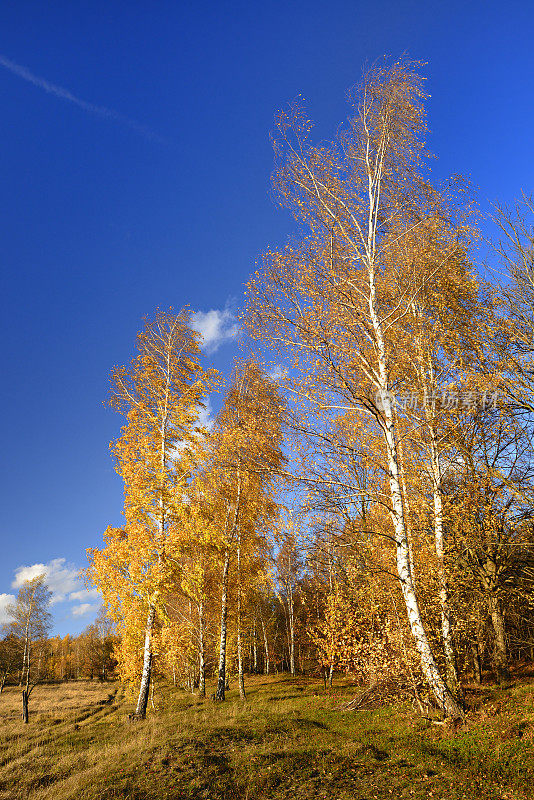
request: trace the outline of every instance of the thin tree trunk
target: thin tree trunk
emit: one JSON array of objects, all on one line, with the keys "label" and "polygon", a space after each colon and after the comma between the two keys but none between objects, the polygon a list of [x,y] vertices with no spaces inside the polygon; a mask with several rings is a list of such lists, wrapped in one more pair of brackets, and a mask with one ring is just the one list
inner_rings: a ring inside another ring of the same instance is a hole
[{"label": "thin tree trunk", "polygon": [[412,579],[408,544],[404,524],[403,510],[396,454],[395,439],[391,416],[390,401],[386,397],[386,438],[392,507],[393,511],[392,516],[395,532],[397,563],[397,569],[406,606],[411,631],[420,655],[422,671],[440,706],[446,715],[455,718],[462,718],[464,711],[445,683],[439,671],[424,628]]},{"label": "thin tree trunk", "polygon": [[288,582],[288,610],[289,632],[289,660],[290,672],[293,677],[295,674],[295,647],[294,624],[294,614],[293,595],[291,581],[290,579]]},{"label": "thin tree trunk", "polygon": [[30,611],[28,615],[28,620],[26,628],[25,642],[26,658],[26,667],[25,686],[22,692],[22,715],[23,723],[26,724],[29,722],[29,702],[30,690],[29,683],[30,685],[31,653],[31,642],[29,628],[31,610],[33,603],[30,606]]},{"label": "thin tree trunk", "polygon": [[29,697],[28,690],[25,688],[22,693],[22,704],[23,708],[22,715],[23,723],[29,723]]},{"label": "thin tree trunk", "polygon": [[218,681],[215,696],[215,701],[224,701],[225,697],[226,677],[226,655],[227,633],[227,613],[229,564],[230,558],[228,549],[226,549],[224,557],[224,562],[222,583],[221,620],[220,643],[220,651],[218,675]]},{"label": "thin tree trunk", "polygon": [[[435,372],[431,357],[425,351],[422,341],[418,337],[417,344],[420,359],[419,374],[423,389],[423,405],[429,436],[429,453],[430,467],[433,490],[434,541],[438,567],[439,591],[442,642],[445,660],[446,678],[449,689],[460,702],[464,699],[457,671],[457,660],[452,631],[452,614],[449,601],[449,595],[445,564],[445,549],[442,492],[442,477],[438,443],[437,445],[434,417],[435,412],[433,396],[428,393],[436,391]],[[414,302],[412,308],[414,315],[421,312]],[[407,503],[406,490],[403,482],[403,491]]]},{"label": "thin tree trunk", "polygon": [[290,629],[290,661],[289,665],[290,669],[290,674],[294,676],[296,674],[295,665],[295,651],[294,628],[294,621],[293,606],[291,603],[291,608],[289,617]]},{"label": "thin tree trunk", "polygon": [[238,629],[237,641],[238,657],[238,681],[240,697],[242,699],[246,699],[244,679],[243,662],[242,654],[241,633]]},{"label": "thin tree trunk", "polygon": [[26,680],[25,687],[22,692],[22,715],[23,723],[27,724],[29,721],[29,698],[30,694],[29,683],[29,659],[28,664],[26,675]]},{"label": "thin tree trunk", "polygon": [[446,666],[447,683],[452,692],[457,699],[462,700],[462,688],[458,677],[456,651],[454,645],[452,630],[452,615],[449,600],[449,595],[445,565],[445,553],[443,529],[443,512],[441,490],[440,484],[436,482],[436,474],[434,486],[434,510],[435,548],[438,564],[440,611],[441,609],[441,625],[443,646]]},{"label": "thin tree trunk", "polygon": [[284,615],[286,640],[287,648],[287,659],[285,655],[282,655],[282,669],[284,664],[289,665],[290,652],[291,646],[290,624],[289,617],[289,610],[286,603],[280,598],[279,599],[283,609]]},{"label": "thin tree trunk", "polygon": [[328,678],[328,685],[331,690],[333,683],[333,679],[334,669],[333,665],[330,665],[329,669]]},{"label": "thin tree trunk", "polygon": [[392,399],[390,395],[385,346],[381,324],[376,313],[375,284],[374,274],[371,268],[369,274],[370,293],[369,298],[370,315],[376,338],[380,384],[380,392],[384,416],[383,430],[387,454],[391,502],[391,515],[395,533],[397,569],[406,606],[411,631],[420,656],[422,671],[439,704],[446,716],[457,718],[463,718],[463,709],[447,686],[440,673],[431,649],[423,624],[413,581],[408,542],[406,531],[397,453],[395,429],[393,417]]},{"label": "thin tree trunk", "polygon": [[264,674],[269,675],[270,666],[268,642],[264,623],[263,616],[260,611],[260,616],[262,628],[265,654]]},{"label": "thin tree trunk", "polygon": [[199,603],[199,697],[205,697],[206,693],[205,688],[205,653],[204,628],[205,624],[204,617],[204,612],[203,599],[201,599]]},{"label": "thin tree trunk", "polygon": [[258,674],[258,651],[257,647],[256,626],[256,615],[254,616],[253,631],[253,670],[254,674]]},{"label": "thin tree trunk", "polygon": [[145,719],[148,704],[153,655],[152,650],[152,639],[155,617],[155,605],[151,603],[148,611],[145,635],[143,662],[143,667],[140,688],[136,710],[134,719]]},{"label": "thin tree trunk", "polygon": [[102,650],[102,662],[101,667],[102,681],[106,682],[106,665],[105,642],[105,638],[103,635],[101,640]]},{"label": "thin tree trunk", "polygon": [[[429,452],[430,466],[433,488],[433,504],[435,549],[438,565],[439,593],[442,641],[445,660],[446,678],[448,687],[459,702],[463,702],[463,694],[457,671],[457,658],[453,637],[452,614],[449,599],[449,594],[445,563],[445,548],[442,491],[442,476],[439,449],[436,437],[434,401],[428,393],[436,391],[436,378],[432,358],[425,351],[422,341],[418,338],[417,343],[420,359],[419,372],[423,390],[423,405],[429,436]],[[416,303],[411,308],[416,314]],[[406,501],[406,489],[404,488]]]},{"label": "thin tree trunk", "polygon": [[29,676],[29,664],[31,640],[30,639],[30,623],[33,606],[33,598],[30,602],[26,624],[24,642],[24,647],[22,667],[20,674],[19,686],[23,685],[25,670]]},{"label": "thin tree trunk", "polygon": [[478,642],[474,642],[472,645],[473,671],[475,683],[478,685],[480,685],[482,681],[481,660],[478,644]]},{"label": "thin tree trunk", "polygon": [[29,722],[29,699],[31,691],[30,688],[30,642],[28,637],[28,650],[26,664],[26,674],[25,687],[22,692],[22,715],[23,723],[26,724]]},{"label": "thin tree trunk", "polygon": [[[411,513],[408,493],[406,485],[404,462],[404,450],[401,442],[397,442],[397,447],[399,463],[399,472],[401,480],[402,498],[405,510],[405,515],[404,515],[406,535],[410,562],[410,567],[414,589],[416,586],[416,578],[414,568],[414,563],[412,543],[410,528]],[[394,409],[394,419],[396,424],[398,419],[396,411]]]},{"label": "thin tree trunk", "polygon": [[241,626],[242,622],[241,618],[242,610],[241,587],[242,576],[241,575],[241,548],[240,533],[239,538],[237,552],[237,564],[238,576],[237,599],[237,644],[238,666],[238,680],[240,699],[246,699],[244,680],[242,648]]}]

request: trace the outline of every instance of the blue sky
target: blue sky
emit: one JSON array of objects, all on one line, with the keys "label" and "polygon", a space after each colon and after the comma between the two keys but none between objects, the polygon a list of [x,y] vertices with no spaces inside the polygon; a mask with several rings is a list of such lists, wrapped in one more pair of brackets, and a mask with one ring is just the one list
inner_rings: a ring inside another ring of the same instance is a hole
[{"label": "blue sky", "polygon": [[232,315],[241,302],[243,286],[264,248],[283,242],[293,226],[285,211],[277,210],[268,192],[273,159],[268,137],[275,111],[298,93],[307,98],[319,138],[331,135],[346,113],[345,90],[359,79],[363,65],[385,54],[403,54],[427,62],[431,147],[439,156],[432,169],[438,180],[452,173],[466,174],[477,185],[483,211],[495,200],[510,202],[523,190],[533,192],[534,66],[534,6],[528,2],[451,2],[392,0],[249,2],[29,2],[18,0],[0,6],[0,204],[2,385],[0,391],[2,436],[0,593],[12,594],[22,579],[45,568],[54,591],[56,631],[77,633],[91,621],[95,597],[84,594],[75,573],[85,565],[85,547],[100,546],[106,525],[120,523],[122,488],[109,456],[108,443],[118,432],[121,417],[104,407],[111,367],[131,359],[136,331],[155,309],[187,305],[203,314],[198,321],[211,336],[206,361],[228,372],[236,351]]}]

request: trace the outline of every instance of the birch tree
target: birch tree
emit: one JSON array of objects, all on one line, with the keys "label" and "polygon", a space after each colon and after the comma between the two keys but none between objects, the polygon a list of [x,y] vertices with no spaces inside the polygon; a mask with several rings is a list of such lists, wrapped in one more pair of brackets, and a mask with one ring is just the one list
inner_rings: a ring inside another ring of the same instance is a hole
[{"label": "birch tree", "polygon": [[219,529],[219,545],[222,563],[219,661],[216,700],[224,701],[227,672],[226,662],[228,609],[231,564],[237,560],[238,576],[238,620],[237,643],[241,694],[244,695],[241,617],[243,569],[247,554],[259,549],[266,521],[277,512],[272,493],[273,479],[283,460],[281,449],[280,401],[275,384],[252,362],[246,362],[238,367],[212,434],[212,456],[204,475],[202,492],[211,517]]},{"label": "birch tree", "polygon": [[[205,697],[205,687],[207,656],[207,618],[214,605],[213,597],[217,589],[216,573],[218,566],[217,555],[218,533],[202,495],[201,482],[197,479],[189,489],[187,511],[174,538],[174,548],[171,557],[174,563],[173,578],[173,591],[182,594],[181,608],[177,597],[171,596],[166,599],[167,616],[175,621],[175,629],[186,627],[189,632],[188,640],[192,643],[198,670],[198,692],[200,697]],[[184,602],[189,605],[189,613],[184,612]],[[175,668],[173,664],[173,676],[175,676]]]},{"label": "birch tree", "polygon": [[[447,263],[447,270],[437,270],[431,282],[422,280],[419,294],[407,304],[399,326],[403,345],[402,359],[405,387],[404,397],[395,409],[398,419],[402,417],[404,442],[399,442],[399,462],[402,482],[406,483],[406,470],[402,459],[410,449],[419,453],[410,492],[421,498],[421,465],[425,476],[423,492],[427,486],[434,532],[434,542],[439,580],[439,598],[442,638],[448,685],[458,697],[461,693],[457,670],[452,614],[446,568],[447,534],[444,507],[444,482],[449,465],[453,462],[454,446],[450,434],[460,422],[463,401],[467,396],[475,397],[476,373],[485,349],[484,334],[489,323],[492,306],[483,296],[467,255],[469,246],[469,227],[461,225],[445,210],[427,220],[395,243],[389,250],[389,257],[397,263],[409,262],[425,274],[432,265]],[[409,500],[403,484],[405,508],[409,512]],[[410,333],[411,341],[406,342],[405,331]]]},{"label": "birch tree", "polygon": [[410,561],[393,396],[399,374],[395,361],[402,338],[397,334],[406,306],[417,299],[423,286],[441,272],[446,272],[454,246],[438,264],[428,264],[425,272],[411,267],[410,261],[397,263],[388,257],[391,247],[444,207],[446,199],[432,188],[423,176],[425,121],[423,83],[414,64],[404,60],[369,71],[353,98],[351,116],[334,143],[313,147],[310,141],[311,124],[300,102],[278,114],[274,142],[277,165],[274,182],[282,202],[305,227],[306,233],[282,250],[267,252],[261,269],[248,287],[248,326],[252,336],[268,341],[273,358],[287,358],[288,374],[286,385],[298,405],[295,415],[313,438],[317,425],[311,418],[321,418],[321,427],[339,415],[367,415],[382,438],[389,491],[389,510],[394,533],[397,568],[411,630],[420,655],[421,669],[440,707],[447,716],[461,717],[462,710],[439,671],[423,622]]},{"label": "birch tree", "polygon": [[41,676],[39,667],[42,663],[42,659],[36,659],[36,647],[42,647],[51,625],[51,616],[48,610],[50,604],[51,594],[45,583],[45,575],[39,575],[32,579],[25,581],[19,589],[15,603],[8,607],[8,613],[13,619],[11,629],[13,633],[22,643],[22,662],[20,674],[20,684],[22,688],[22,718],[24,723],[29,723],[29,699],[34,688]]},{"label": "birch tree", "polygon": [[[127,421],[118,440],[112,444],[118,471],[125,485],[124,527],[107,529],[105,548],[88,552],[91,563],[89,575],[102,594],[105,602],[130,630],[122,642],[135,641],[135,629],[141,636],[140,619],[144,617],[142,637],[142,670],[135,716],[142,720],[146,714],[153,660],[153,639],[156,623],[171,576],[168,552],[174,529],[183,513],[185,491],[196,465],[199,437],[198,416],[215,375],[202,371],[199,362],[198,334],[190,328],[188,312],[183,311],[178,314],[159,312],[138,336],[137,344],[138,354],[129,367],[118,368],[113,372],[111,405],[126,416]],[[128,670],[126,651],[122,663]],[[133,672],[137,669],[134,655]]]},{"label": "birch tree", "polygon": [[296,533],[298,527],[295,523],[292,512],[288,511],[286,519],[282,519],[276,538],[278,550],[276,557],[276,569],[275,582],[280,588],[278,595],[280,604],[284,611],[286,623],[289,669],[291,675],[296,675],[295,650],[295,597],[298,586],[298,582],[302,567],[302,563]]}]

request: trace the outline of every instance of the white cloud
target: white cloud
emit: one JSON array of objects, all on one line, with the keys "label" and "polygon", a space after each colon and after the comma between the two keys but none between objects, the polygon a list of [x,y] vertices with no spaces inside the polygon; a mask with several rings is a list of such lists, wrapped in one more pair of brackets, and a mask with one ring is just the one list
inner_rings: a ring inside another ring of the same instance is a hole
[{"label": "white cloud", "polygon": [[12,584],[12,588],[18,589],[25,581],[33,579],[39,575],[44,574],[47,585],[52,594],[51,603],[53,604],[64,601],[68,595],[80,590],[80,583],[79,570],[72,565],[67,563],[65,558],[58,558],[52,560],[46,564],[40,563],[36,563],[30,566],[21,566],[15,570],[15,578]]},{"label": "white cloud", "polygon": [[30,566],[24,566],[18,567],[15,571],[15,578],[12,584],[12,588],[20,588],[24,582],[29,581],[40,575],[46,574],[46,565],[42,563],[37,563]]},{"label": "white cloud", "polygon": [[4,624],[10,622],[11,618],[7,612],[7,606],[15,602],[15,596],[11,594],[0,593],[0,624]]},{"label": "white cloud", "polygon": [[99,608],[98,604],[83,603],[76,606],[72,609],[72,616],[82,616],[95,611]]},{"label": "white cloud", "polygon": [[100,593],[95,589],[83,589],[75,592],[71,592],[68,597],[69,601],[79,601],[96,600],[100,599]]},{"label": "white cloud", "polygon": [[[46,583],[52,594],[51,605],[66,602],[74,604],[69,612],[76,618],[97,611],[100,606],[101,596],[95,588],[85,588],[80,575],[80,570],[72,564],[68,563],[65,558],[55,558],[46,563],[37,563],[18,567],[15,571],[15,577],[12,583],[12,589],[19,589],[25,581],[30,580],[40,575],[44,575]],[[5,607],[16,599],[13,594],[0,594],[0,624],[7,621]]]},{"label": "white cloud", "polygon": [[223,310],[217,309],[212,309],[206,312],[194,312],[191,316],[191,324],[194,330],[200,333],[202,338],[201,347],[208,354],[212,354],[224,343],[235,340],[239,332],[239,327],[237,323],[237,319],[227,305]]}]

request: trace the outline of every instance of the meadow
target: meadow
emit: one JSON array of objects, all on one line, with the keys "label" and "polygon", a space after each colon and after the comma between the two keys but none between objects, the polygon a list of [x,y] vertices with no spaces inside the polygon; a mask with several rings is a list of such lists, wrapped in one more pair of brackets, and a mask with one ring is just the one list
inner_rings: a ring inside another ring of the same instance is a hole
[{"label": "meadow", "polygon": [[486,686],[467,690],[471,710],[462,725],[436,725],[416,714],[409,703],[397,703],[354,711],[342,711],[342,706],[357,690],[346,681],[327,693],[316,680],[282,675],[251,677],[247,682],[247,702],[240,701],[235,686],[221,705],[169,686],[156,689],[153,705],[145,722],[129,723],[128,714],[134,707],[119,684],[82,681],[36,687],[32,696],[29,725],[23,726],[20,719],[20,691],[8,686],[0,696],[0,800],[110,800],[117,797],[132,800],[192,799],[197,800],[230,800],[283,799],[374,800],[378,798],[441,798],[446,799],[521,800],[531,797],[534,774],[534,695],[529,677],[504,687]]}]

